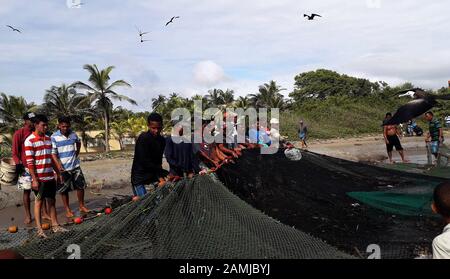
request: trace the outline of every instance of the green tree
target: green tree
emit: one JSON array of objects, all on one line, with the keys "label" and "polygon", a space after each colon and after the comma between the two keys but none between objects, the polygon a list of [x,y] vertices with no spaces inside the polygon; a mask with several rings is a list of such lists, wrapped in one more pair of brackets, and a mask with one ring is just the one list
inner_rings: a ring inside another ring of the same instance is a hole
[{"label": "green tree", "polygon": [[20,129],[23,124],[23,116],[26,112],[31,111],[35,111],[38,107],[33,103],[29,103],[22,97],[10,96],[0,92],[0,132],[6,134],[12,135],[16,130]]},{"label": "green tree", "polygon": [[278,108],[283,109],[285,106],[284,96],[280,92],[287,89],[285,89],[276,84],[277,83],[273,80],[263,85],[259,86],[259,92],[255,94],[250,94],[249,96],[252,104],[257,108],[265,107],[268,108]]},{"label": "green tree", "polygon": [[74,86],[82,88],[87,90],[87,94],[91,103],[94,103],[94,108],[102,114],[104,125],[104,131],[105,151],[110,152],[109,139],[109,128],[110,119],[113,107],[113,100],[126,101],[134,105],[137,105],[136,101],[126,96],[120,94],[115,91],[115,88],[124,86],[127,87],[132,87],[129,83],[123,80],[117,80],[113,82],[110,82],[110,74],[114,67],[115,66],[110,66],[105,69],[99,70],[95,64],[93,65],[84,65],[84,69],[90,73],[89,81],[90,85],[87,84],[80,81],[74,83]]},{"label": "green tree", "polygon": [[61,116],[67,116],[72,118],[75,123],[79,123],[84,115],[93,113],[89,100],[85,94],[77,93],[73,86],[67,86],[65,83],[60,86],[52,86],[50,89],[46,90],[46,94],[44,96],[44,102],[42,108],[48,116],[52,117],[57,118]]}]

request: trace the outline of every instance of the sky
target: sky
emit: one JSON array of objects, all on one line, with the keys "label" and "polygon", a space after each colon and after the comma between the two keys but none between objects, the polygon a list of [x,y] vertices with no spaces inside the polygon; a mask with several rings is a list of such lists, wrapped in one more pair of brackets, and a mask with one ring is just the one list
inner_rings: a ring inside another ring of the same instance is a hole
[{"label": "sky", "polygon": [[[408,81],[425,88],[436,89],[446,86],[450,76],[450,22],[448,16],[450,1],[444,0],[427,1],[419,0],[229,0],[169,0],[161,1],[139,0],[81,0],[81,5],[74,7],[80,0],[0,0],[0,91],[10,95],[23,96],[29,101],[41,103],[46,90],[52,86],[77,81],[88,81],[88,72],[82,68],[84,64],[95,64],[102,68],[112,65],[116,66],[111,75],[112,80],[125,79],[133,88],[120,88],[116,91],[137,100],[138,106],[116,103],[137,111],[151,111],[151,99],[160,94],[178,93],[186,97],[196,94],[205,94],[212,88],[232,89],[240,96],[257,92],[258,86],[273,80],[286,89],[286,95],[294,89],[294,77],[302,72],[324,68],[376,81],[382,80],[394,85]],[[302,16],[306,14],[317,13],[323,16],[311,22]],[[137,29],[151,33],[144,36],[147,42],[141,43]],[[168,26],[164,24],[173,16],[181,16]],[[21,34],[12,31],[5,25],[11,25],[21,30]]]}]

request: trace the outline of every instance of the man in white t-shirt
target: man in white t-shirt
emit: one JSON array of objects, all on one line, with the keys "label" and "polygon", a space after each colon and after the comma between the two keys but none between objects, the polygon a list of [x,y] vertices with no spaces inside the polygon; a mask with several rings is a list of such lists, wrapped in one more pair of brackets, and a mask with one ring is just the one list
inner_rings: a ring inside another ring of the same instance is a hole
[{"label": "man in white t-shirt", "polygon": [[450,259],[450,182],[446,182],[439,185],[435,188],[434,193],[432,208],[434,212],[442,216],[446,224],[447,224],[443,231],[443,233],[435,238],[432,243],[433,253],[433,259]]}]

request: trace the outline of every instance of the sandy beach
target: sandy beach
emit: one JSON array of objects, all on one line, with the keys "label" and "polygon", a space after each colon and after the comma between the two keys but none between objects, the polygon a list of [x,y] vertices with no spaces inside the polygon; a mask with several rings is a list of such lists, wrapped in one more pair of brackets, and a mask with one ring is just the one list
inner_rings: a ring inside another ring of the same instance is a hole
[{"label": "sandy beach", "polygon": [[[86,202],[88,207],[92,209],[100,209],[106,206],[114,197],[132,194],[130,183],[130,174],[132,162],[132,152],[128,152],[122,154],[118,153],[113,158],[97,159],[100,156],[91,154],[82,155],[82,169],[85,175],[88,185],[86,192]],[[387,161],[387,157],[383,137],[380,135],[346,139],[320,140],[310,141],[308,150],[314,152],[330,156],[353,161],[378,163]],[[0,227],[6,227],[13,224],[15,225],[24,226],[23,222],[24,218],[22,202],[22,194],[15,186],[3,187],[0,193]],[[426,151],[423,137],[407,137],[402,139],[402,143],[405,149],[407,159],[414,163],[426,163]],[[65,216],[61,200],[58,196],[57,198],[57,210],[59,219],[62,223],[70,221]],[[71,207],[75,214],[79,214],[75,193],[71,193]],[[394,152],[394,160],[400,161],[398,153]],[[450,139],[450,132],[445,135]],[[165,163],[164,168],[168,169],[168,165]],[[300,146],[296,142],[295,146]],[[34,224],[27,225],[32,227]]]}]

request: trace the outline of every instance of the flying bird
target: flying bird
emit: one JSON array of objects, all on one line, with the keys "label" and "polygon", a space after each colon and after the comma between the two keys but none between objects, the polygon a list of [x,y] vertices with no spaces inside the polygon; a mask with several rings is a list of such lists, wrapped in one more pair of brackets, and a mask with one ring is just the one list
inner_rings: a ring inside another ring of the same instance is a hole
[{"label": "flying bird", "polygon": [[417,117],[425,113],[431,109],[438,104],[437,100],[450,100],[450,94],[446,95],[435,95],[427,93],[421,88],[414,88],[398,92],[400,98],[401,97],[409,96],[415,99],[400,107],[391,119],[382,124],[385,125],[395,125],[399,124],[404,123]]},{"label": "flying bird", "polygon": [[173,20],[176,19],[181,18],[178,16],[174,16],[176,17],[172,17],[170,21],[167,22],[165,26],[167,26],[171,23],[173,23]]},{"label": "flying bird", "polygon": [[304,17],[307,17],[309,21],[310,20],[314,20],[315,17],[322,17],[322,16],[318,14],[314,14],[314,13],[310,15],[304,14]]},{"label": "flying bird", "polygon": [[138,31],[140,37],[141,37],[142,39],[143,35],[150,33],[148,32],[142,32],[136,25],[136,28]]},{"label": "flying bird", "polygon": [[143,43],[143,42],[152,41],[150,40],[145,40],[141,38],[140,42]]},{"label": "flying bird", "polygon": [[7,27],[11,29],[11,30],[16,32],[21,33],[21,31],[20,30],[13,27],[9,25],[6,25]]},{"label": "flying bird", "polygon": [[84,3],[77,3],[79,4],[74,4],[73,3],[72,8],[79,7],[80,9],[81,5],[84,5]]}]

